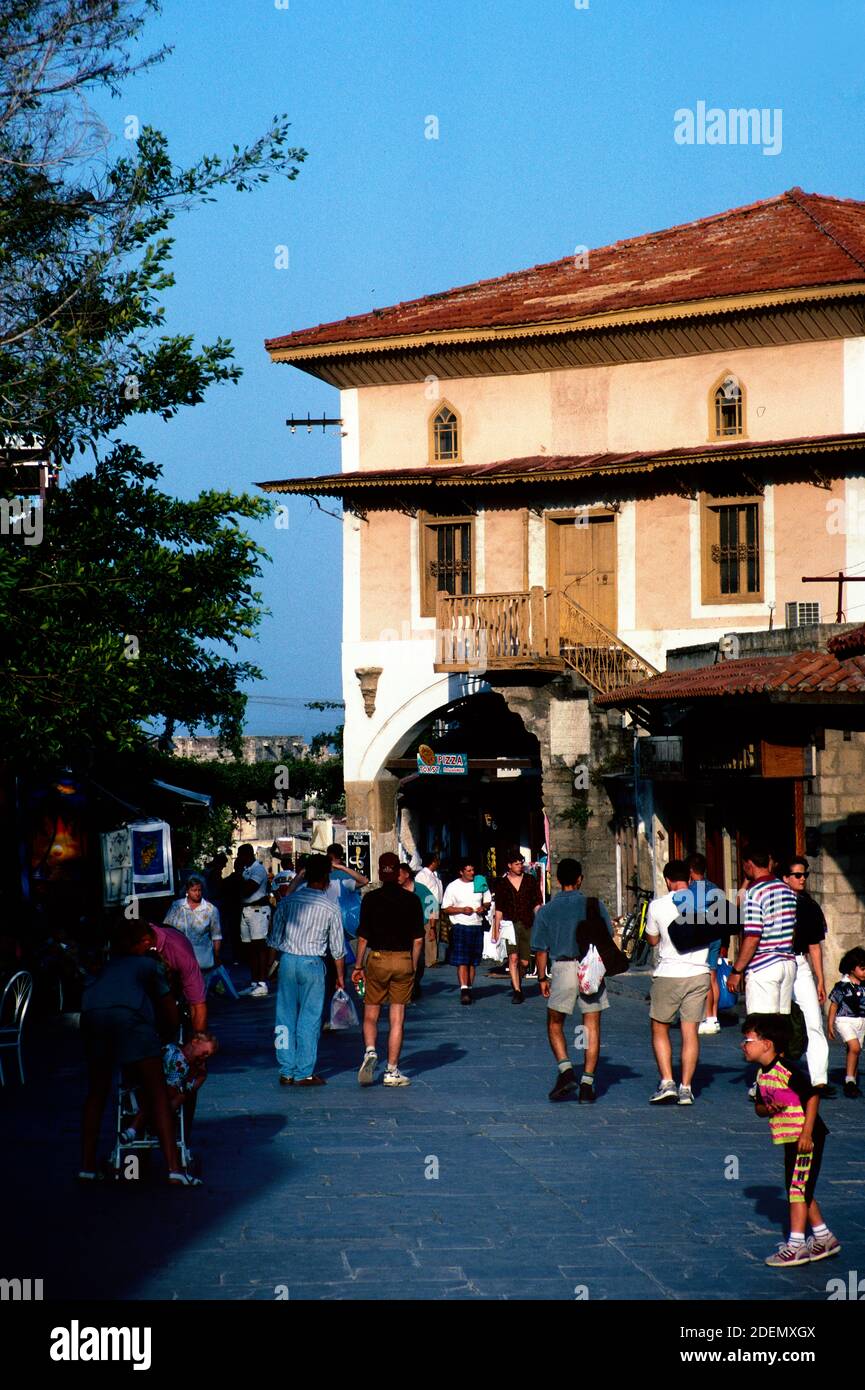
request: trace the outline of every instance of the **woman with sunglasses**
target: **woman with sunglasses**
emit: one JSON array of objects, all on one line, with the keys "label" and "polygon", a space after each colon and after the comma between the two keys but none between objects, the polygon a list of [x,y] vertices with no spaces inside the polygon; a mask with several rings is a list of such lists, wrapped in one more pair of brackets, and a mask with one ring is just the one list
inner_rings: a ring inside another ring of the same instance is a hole
[{"label": "woman with sunglasses", "polygon": [[828,1072],[829,1046],[824,1032],[822,1008],[826,1001],[822,948],[827,932],[825,917],[820,907],[807,890],[809,871],[808,861],[799,855],[789,860],[783,868],[783,879],[796,895],[796,924],[793,947],[796,963],[793,996],[805,1019],[807,1030],[807,1064],[813,1087],[825,1096],[828,1092]]}]

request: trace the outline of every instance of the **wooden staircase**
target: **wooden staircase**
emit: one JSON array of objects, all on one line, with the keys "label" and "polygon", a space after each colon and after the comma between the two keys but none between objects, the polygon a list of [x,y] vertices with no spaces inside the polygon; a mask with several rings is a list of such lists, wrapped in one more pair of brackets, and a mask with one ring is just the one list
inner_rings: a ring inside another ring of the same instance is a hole
[{"label": "wooden staircase", "polygon": [[640,682],[658,673],[656,669],[618,637],[562,593],[558,595],[560,643],[560,653],[566,665],[580,674],[593,689],[605,694],[615,689]]}]

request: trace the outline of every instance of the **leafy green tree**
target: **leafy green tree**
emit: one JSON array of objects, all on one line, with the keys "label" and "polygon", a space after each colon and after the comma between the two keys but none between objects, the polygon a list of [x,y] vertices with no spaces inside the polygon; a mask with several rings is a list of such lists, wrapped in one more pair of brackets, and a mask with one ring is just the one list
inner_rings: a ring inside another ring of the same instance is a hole
[{"label": "leafy green tree", "polygon": [[[166,335],[161,297],[174,281],[167,267],[172,243],[165,233],[177,212],[214,199],[219,189],[250,190],[274,173],[293,180],[306,152],[288,146],[288,123],[281,117],[253,144],[181,169],[172,163],[164,135],[145,126],[118,159],[108,158],[108,135],[86,104],[92,88],[119,91],[125,78],[167,57],[165,48],[140,58],[129,56],[149,13],[159,10],[158,0],[4,0],[0,10],[0,444],[41,444],[62,464],[85,452],[96,460],[90,472],[68,479],[45,504],[42,544],[25,544],[21,535],[5,534],[0,549],[0,615],[10,655],[0,671],[0,732],[6,757],[17,761],[98,761],[105,751],[131,750],[145,742],[147,723],[161,723],[167,741],[175,724],[205,725],[230,744],[240,736],[245,704],[239,685],[259,674],[253,666],[216,653],[254,634],[261,613],[254,584],[263,554],[239,526],[268,512],[265,501],[211,490],[192,502],[177,501],[156,487],[161,470],[116,435],[130,416],[150,412],[169,420],[183,405],[197,405],[210,385],[239,378],[230,343],[223,339],[196,349],[189,334]],[[0,467],[0,496],[6,506],[15,489]]]},{"label": "leafy green tree", "polygon": [[0,566],[0,604],[9,641],[0,677],[0,741],[30,762],[92,762],[104,751],[129,752],[145,741],[145,726],[164,719],[168,737],[174,722],[212,727],[229,745],[240,737],[245,703],[239,684],[259,676],[255,666],[218,654],[215,643],[235,648],[238,637],[252,636],[260,615],[260,594],[253,588],[264,552],[240,529],[239,521],[267,514],[266,500],[208,491],[190,502],[175,499],[153,486],[159,471],[129,445],[117,445],[94,469],[48,496],[42,545],[19,545],[12,562]]},{"label": "leafy green tree", "polygon": [[195,352],[191,336],[162,334],[164,311],[159,296],[175,282],[167,269],[172,243],[164,234],[177,212],[212,200],[222,187],[245,192],[267,181],[272,172],[294,180],[306,151],[288,146],[288,122],[281,116],[250,147],[233,146],[230,156],[207,155],[188,168],[174,166],[163,134],[145,125],[128,144],[128,152],[111,162],[107,157],[108,133],[85,105],[89,90],[103,86],[116,93],[125,79],[167,57],[166,48],[133,62],[128,55],[150,12],[160,10],[159,0],[6,0],[0,10],[0,431],[8,438],[40,439],[61,462],[97,444],[132,415],[154,411],[169,420],[182,405],[198,404],[210,384],[239,378],[230,343],[221,338]]}]

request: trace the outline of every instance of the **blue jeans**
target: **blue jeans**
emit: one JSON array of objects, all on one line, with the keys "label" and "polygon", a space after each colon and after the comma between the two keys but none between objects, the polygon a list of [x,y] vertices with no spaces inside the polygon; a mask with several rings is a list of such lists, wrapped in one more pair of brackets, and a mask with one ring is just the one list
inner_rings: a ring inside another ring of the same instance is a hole
[{"label": "blue jeans", "polygon": [[316,1061],[325,985],[325,966],[322,957],[282,953],[279,966],[276,1011],[276,1054],[280,1075],[297,1080],[313,1075]]}]

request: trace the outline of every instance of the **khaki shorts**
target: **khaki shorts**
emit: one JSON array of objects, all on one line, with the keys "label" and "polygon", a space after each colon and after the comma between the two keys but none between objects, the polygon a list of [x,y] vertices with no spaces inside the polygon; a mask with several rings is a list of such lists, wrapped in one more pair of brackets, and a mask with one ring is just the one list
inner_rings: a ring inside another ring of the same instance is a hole
[{"label": "khaki shorts", "polygon": [[513,924],[516,937],[516,943],[507,942],[508,955],[516,953],[520,961],[529,962],[532,954],[531,945],[532,928],[518,922]]},{"label": "khaki shorts", "polygon": [[706,970],[698,975],[679,977],[656,977],[652,980],[650,1000],[650,1017],[655,1021],[665,1024],[672,1023],[678,1013],[680,1022],[699,1023],[703,1020],[706,997],[710,982],[710,972]]},{"label": "khaki shorts", "polygon": [[579,990],[578,961],[554,961],[550,995],[547,1001],[547,1008],[571,1016],[578,1002],[582,1014],[598,1012],[610,1008],[605,981],[602,981],[600,989],[593,995],[582,995]]},{"label": "khaki shorts", "polygon": [[412,956],[410,952],[384,952],[369,950],[364,967],[366,988],[363,1002],[373,1005],[380,1005],[384,1003],[407,1005],[410,1001],[414,985],[414,972],[412,966]]},{"label": "khaki shorts", "polygon": [[271,907],[267,904],[243,907],[241,915],[240,932],[241,941],[246,943],[266,938],[269,932],[271,919]]}]

